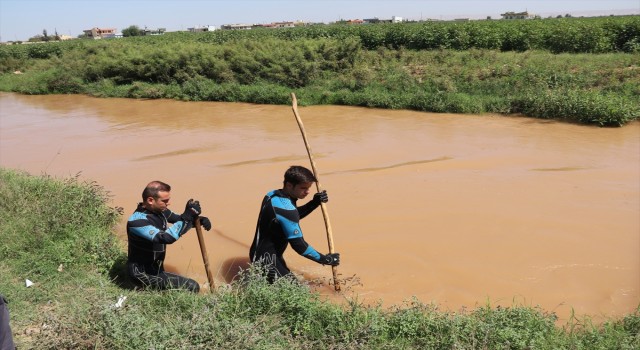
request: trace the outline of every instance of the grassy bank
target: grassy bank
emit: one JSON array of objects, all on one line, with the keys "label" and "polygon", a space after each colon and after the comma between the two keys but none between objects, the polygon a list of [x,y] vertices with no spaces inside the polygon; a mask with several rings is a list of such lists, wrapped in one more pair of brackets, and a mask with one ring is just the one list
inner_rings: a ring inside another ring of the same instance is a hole
[{"label": "grassy bank", "polygon": [[640,117],[640,15],[622,18],[520,21],[520,25],[507,21],[350,26],[339,25],[276,30],[220,31],[209,33],[175,33],[157,37],[142,37],[95,41],[77,41],[0,47],[0,91],[12,91],[26,94],[77,93],[101,97],[166,98],[190,101],[231,101],[273,104],[290,104],[289,93],[294,91],[302,105],[331,104],[437,112],[523,114],[528,116],[607,126],[618,126]]},{"label": "grassy bank", "polygon": [[[482,307],[458,312],[439,311],[436,305],[426,305],[416,301],[388,309],[362,305],[354,301],[345,306],[335,305],[322,300],[306,286],[287,283],[268,285],[252,271],[246,271],[243,284],[222,285],[212,294],[195,295],[176,291],[159,292],[132,290],[122,275],[125,253],[112,231],[121,214],[118,209],[108,207],[108,194],[95,183],[80,182],[77,178],[63,179],[35,176],[0,168],[0,230],[3,240],[0,250],[0,291],[10,302],[12,329],[19,347],[23,349],[167,349],[183,348],[258,349],[619,349],[636,349],[640,347],[640,308],[622,319],[613,319],[596,326],[587,319],[573,319],[563,327],[555,326],[555,315],[540,309],[516,305],[509,308]],[[122,308],[113,307],[120,295],[128,296]],[[24,287],[26,277],[37,284],[29,288]]]}]

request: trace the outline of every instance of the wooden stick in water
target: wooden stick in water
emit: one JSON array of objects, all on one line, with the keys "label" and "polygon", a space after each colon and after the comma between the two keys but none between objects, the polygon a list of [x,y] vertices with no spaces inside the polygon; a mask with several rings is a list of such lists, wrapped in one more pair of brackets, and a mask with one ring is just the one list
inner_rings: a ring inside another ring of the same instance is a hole
[{"label": "wooden stick in water", "polygon": [[[321,187],[311,149],[307,140],[305,129],[297,109],[297,100],[295,94],[291,92],[292,102],[292,106],[294,114],[301,132],[311,165],[313,173],[317,180],[316,185],[318,193],[321,191]],[[334,249],[333,236],[327,208],[325,203],[321,203],[321,207],[324,219],[327,235],[329,249],[329,253],[334,254]],[[337,267],[332,265],[332,269],[335,291],[340,291],[340,286],[337,275]]]},{"label": "wooden stick in water", "polygon": [[194,226],[195,226],[201,251],[205,269],[207,276],[209,284],[209,291],[213,291],[215,287],[213,276],[210,270],[208,256],[205,245],[204,238],[202,231],[202,228],[199,216],[195,221]]}]

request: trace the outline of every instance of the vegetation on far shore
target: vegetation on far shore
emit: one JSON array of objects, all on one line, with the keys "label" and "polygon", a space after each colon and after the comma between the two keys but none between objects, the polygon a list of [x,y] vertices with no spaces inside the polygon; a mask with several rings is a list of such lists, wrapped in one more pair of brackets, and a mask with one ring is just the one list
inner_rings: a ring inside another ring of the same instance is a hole
[{"label": "vegetation on far shore", "polygon": [[[0,247],[0,291],[8,300],[14,337],[19,349],[346,349],[603,349],[620,350],[640,348],[640,307],[624,317],[595,324],[588,318],[572,318],[566,325],[558,326],[554,314],[536,307],[516,305],[506,308],[487,305],[474,310],[440,311],[436,305],[412,301],[386,309],[379,306],[366,306],[354,301],[339,306],[323,300],[306,285],[281,281],[273,285],[268,285],[256,270],[244,271],[242,281],[218,287],[213,293],[196,295],[188,292],[133,290],[127,282],[124,271],[126,257],[122,245],[112,233],[121,216],[121,209],[108,207],[109,194],[95,182],[82,182],[76,177],[64,179],[33,175],[0,167],[0,227],[3,243]],[[114,306],[122,295],[127,297],[121,307]],[[30,288],[25,287],[25,277],[35,282]]]},{"label": "vegetation on far shore", "polygon": [[274,104],[290,104],[290,92],[295,92],[302,105],[323,104],[348,105],[436,112],[523,114],[529,116],[605,126],[618,126],[640,118],[640,16],[571,18],[517,21],[433,22],[366,25],[328,25],[274,30],[218,31],[203,33],[170,33],[160,36],[136,37],[108,40],[74,40],[66,42],[0,46],[0,91],[11,91],[28,94],[75,93],[102,97],[167,98],[194,101],[235,101]]}]

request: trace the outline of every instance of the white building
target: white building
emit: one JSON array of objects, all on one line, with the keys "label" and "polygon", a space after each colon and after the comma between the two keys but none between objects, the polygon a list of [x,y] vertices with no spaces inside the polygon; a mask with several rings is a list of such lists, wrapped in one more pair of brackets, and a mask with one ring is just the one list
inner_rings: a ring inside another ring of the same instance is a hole
[{"label": "white building", "polygon": [[187,28],[189,32],[207,32],[214,31],[217,29],[216,26],[209,25],[206,25],[202,26],[196,26],[191,28]]}]

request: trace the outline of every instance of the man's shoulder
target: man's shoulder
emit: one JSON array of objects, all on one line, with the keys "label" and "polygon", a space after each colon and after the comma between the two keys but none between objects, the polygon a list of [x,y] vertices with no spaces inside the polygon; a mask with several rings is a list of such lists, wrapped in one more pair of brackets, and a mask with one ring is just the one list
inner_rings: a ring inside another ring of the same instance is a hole
[{"label": "man's shoulder", "polygon": [[272,206],[276,208],[284,209],[289,210],[294,210],[297,208],[296,207],[289,197],[283,195],[276,192],[274,196],[270,196],[270,201]]},{"label": "man's shoulder", "polygon": [[143,219],[147,219],[147,214],[141,211],[136,211],[132,214],[131,214],[128,220],[129,221],[133,221]]},{"label": "man's shoulder", "polygon": [[129,221],[144,220],[148,219],[148,215],[150,214],[143,206],[139,204],[135,211],[131,214],[128,220]]}]

